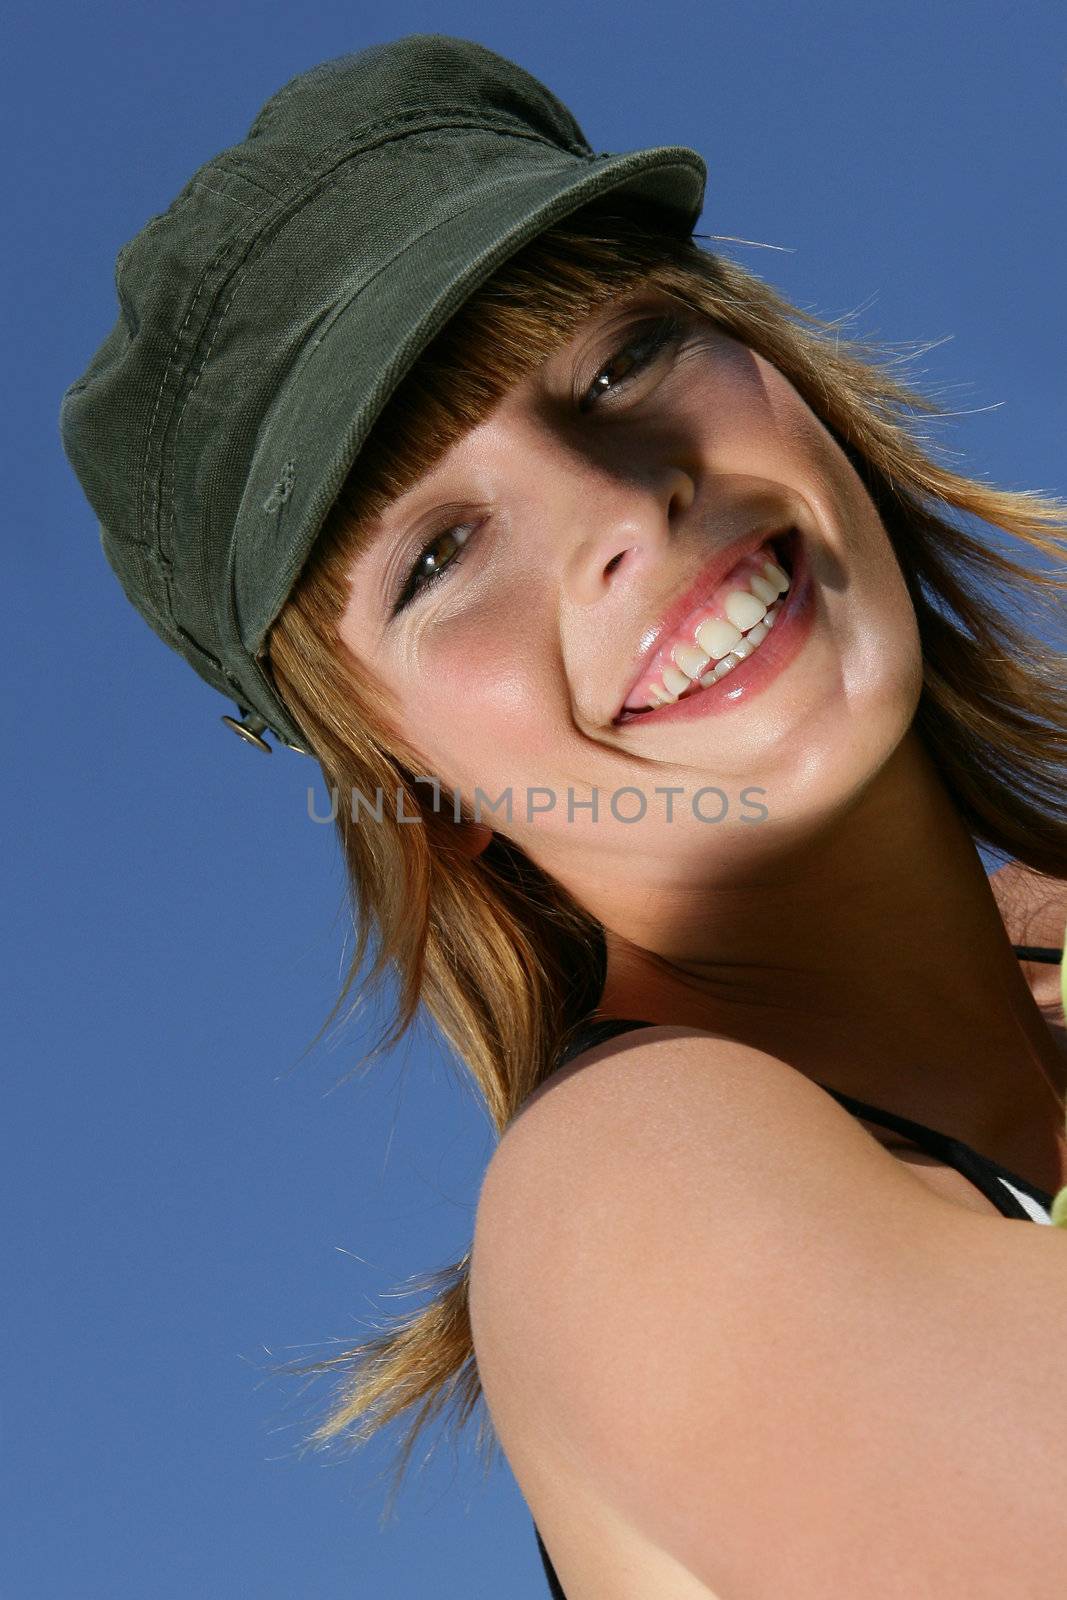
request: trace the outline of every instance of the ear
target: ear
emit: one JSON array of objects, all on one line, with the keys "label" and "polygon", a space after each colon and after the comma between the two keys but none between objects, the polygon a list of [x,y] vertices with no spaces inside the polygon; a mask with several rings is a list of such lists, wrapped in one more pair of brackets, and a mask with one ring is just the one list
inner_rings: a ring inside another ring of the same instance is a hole
[{"label": "ear", "polygon": [[493,830],[489,825],[481,822],[465,822],[454,827],[454,840],[460,853],[471,859],[478,857],[487,847],[494,837]]}]

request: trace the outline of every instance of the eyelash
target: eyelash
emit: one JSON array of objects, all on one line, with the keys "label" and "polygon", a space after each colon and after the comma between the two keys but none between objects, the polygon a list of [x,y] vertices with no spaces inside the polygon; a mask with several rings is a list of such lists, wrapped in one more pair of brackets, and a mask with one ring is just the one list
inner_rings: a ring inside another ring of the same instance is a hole
[{"label": "eyelash", "polygon": [[[575,397],[578,410],[586,414],[600,403],[599,396],[592,398],[595,385],[614,364],[638,350],[644,352],[626,375],[601,394],[613,394],[627,386],[646,371],[665,350],[680,343],[688,330],[686,325],[678,316],[668,313],[650,325],[642,324],[636,335],[615,351],[599,369],[584,394]],[[447,535],[466,531],[468,541],[476,528],[474,524],[448,524],[432,535],[421,548],[392,609],[394,617],[414,599],[459,564],[466,541],[460,545],[458,553],[431,572],[419,574],[419,565]]]}]

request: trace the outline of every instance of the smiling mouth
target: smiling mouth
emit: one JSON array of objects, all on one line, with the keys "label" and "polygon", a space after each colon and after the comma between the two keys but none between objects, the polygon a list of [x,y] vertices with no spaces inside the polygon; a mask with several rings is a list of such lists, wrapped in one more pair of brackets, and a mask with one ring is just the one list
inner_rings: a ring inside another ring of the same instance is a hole
[{"label": "smiling mouth", "polygon": [[728,675],[744,658],[758,650],[788,603],[793,587],[799,533],[795,525],[768,537],[757,551],[742,559],[708,603],[690,616],[684,629],[675,636],[666,652],[657,652],[654,669],[645,672],[628,695],[627,701],[613,720],[619,726],[698,693]]}]

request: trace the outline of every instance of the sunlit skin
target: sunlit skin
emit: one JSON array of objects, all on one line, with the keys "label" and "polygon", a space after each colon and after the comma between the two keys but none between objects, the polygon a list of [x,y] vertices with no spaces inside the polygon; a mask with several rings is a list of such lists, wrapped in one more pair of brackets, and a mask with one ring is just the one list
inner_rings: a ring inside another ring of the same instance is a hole
[{"label": "sunlit skin", "polygon": [[[1050,1191],[1067,1182],[1062,1096],[1064,1063],[1014,957],[981,861],[912,724],[921,689],[921,653],[914,611],[881,518],[849,459],[789,382],[768,362],[691,312],[689,338],[659,354],[626,385],[609,388],[634,362],[616,359],[636,332],[621,311],[679,309],[661,294],[641,295],[598,311],[571,342],[517,387],[396,504],[354,565],[341,639],[382,685],[382,709],[432,773],[467,797],[513,791],[513,819],[483,811],[486,826],[467,832],[471,849],[503,830],[604,924],[609,954],[603,1013],[699,1027],[738,1038],[843,1091],[950,1132]],[[720,714],[614,720],[634,680],[641,643],[713,554],[770,514],[799,524],[813,583],[811,623],[800,650],[757,694],[745,695],[740,669],[706,694],[728,698]],[[446,573],[390,619],[390,604],[431,534],[475,526],[459,554],[446,538],[433,548]],[[606,802],[627,785],[648,797],[643,821],[618,821]],[[687,797],[715,785],[729,800],[722,822],[700,820]],[[527,791],[549,789],[556,807],[526,818]],[[567,810],[568,788],[579,802],[600,791],[600,815]],[[591,410],[575,403],[608,368]],[[670,822],[657,787],[679,789]]]}]

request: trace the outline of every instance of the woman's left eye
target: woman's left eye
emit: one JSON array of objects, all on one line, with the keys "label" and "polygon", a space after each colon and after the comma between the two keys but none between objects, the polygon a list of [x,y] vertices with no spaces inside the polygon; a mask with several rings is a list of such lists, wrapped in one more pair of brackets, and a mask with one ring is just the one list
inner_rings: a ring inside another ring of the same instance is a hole
[{"label": "woman's left eye", "polygon": [[[679,343],[687,331],[685,325],[678,317],[667,314],[643,329],[639,336],[628,341],[600,370],[579,403],[579,409],[584,412],[594,408],[601,395],[618,393],[624,389],[665,351]],[[609,376],[611,370],[621,364],[624,368],[622,376],[612,382]]]}]

